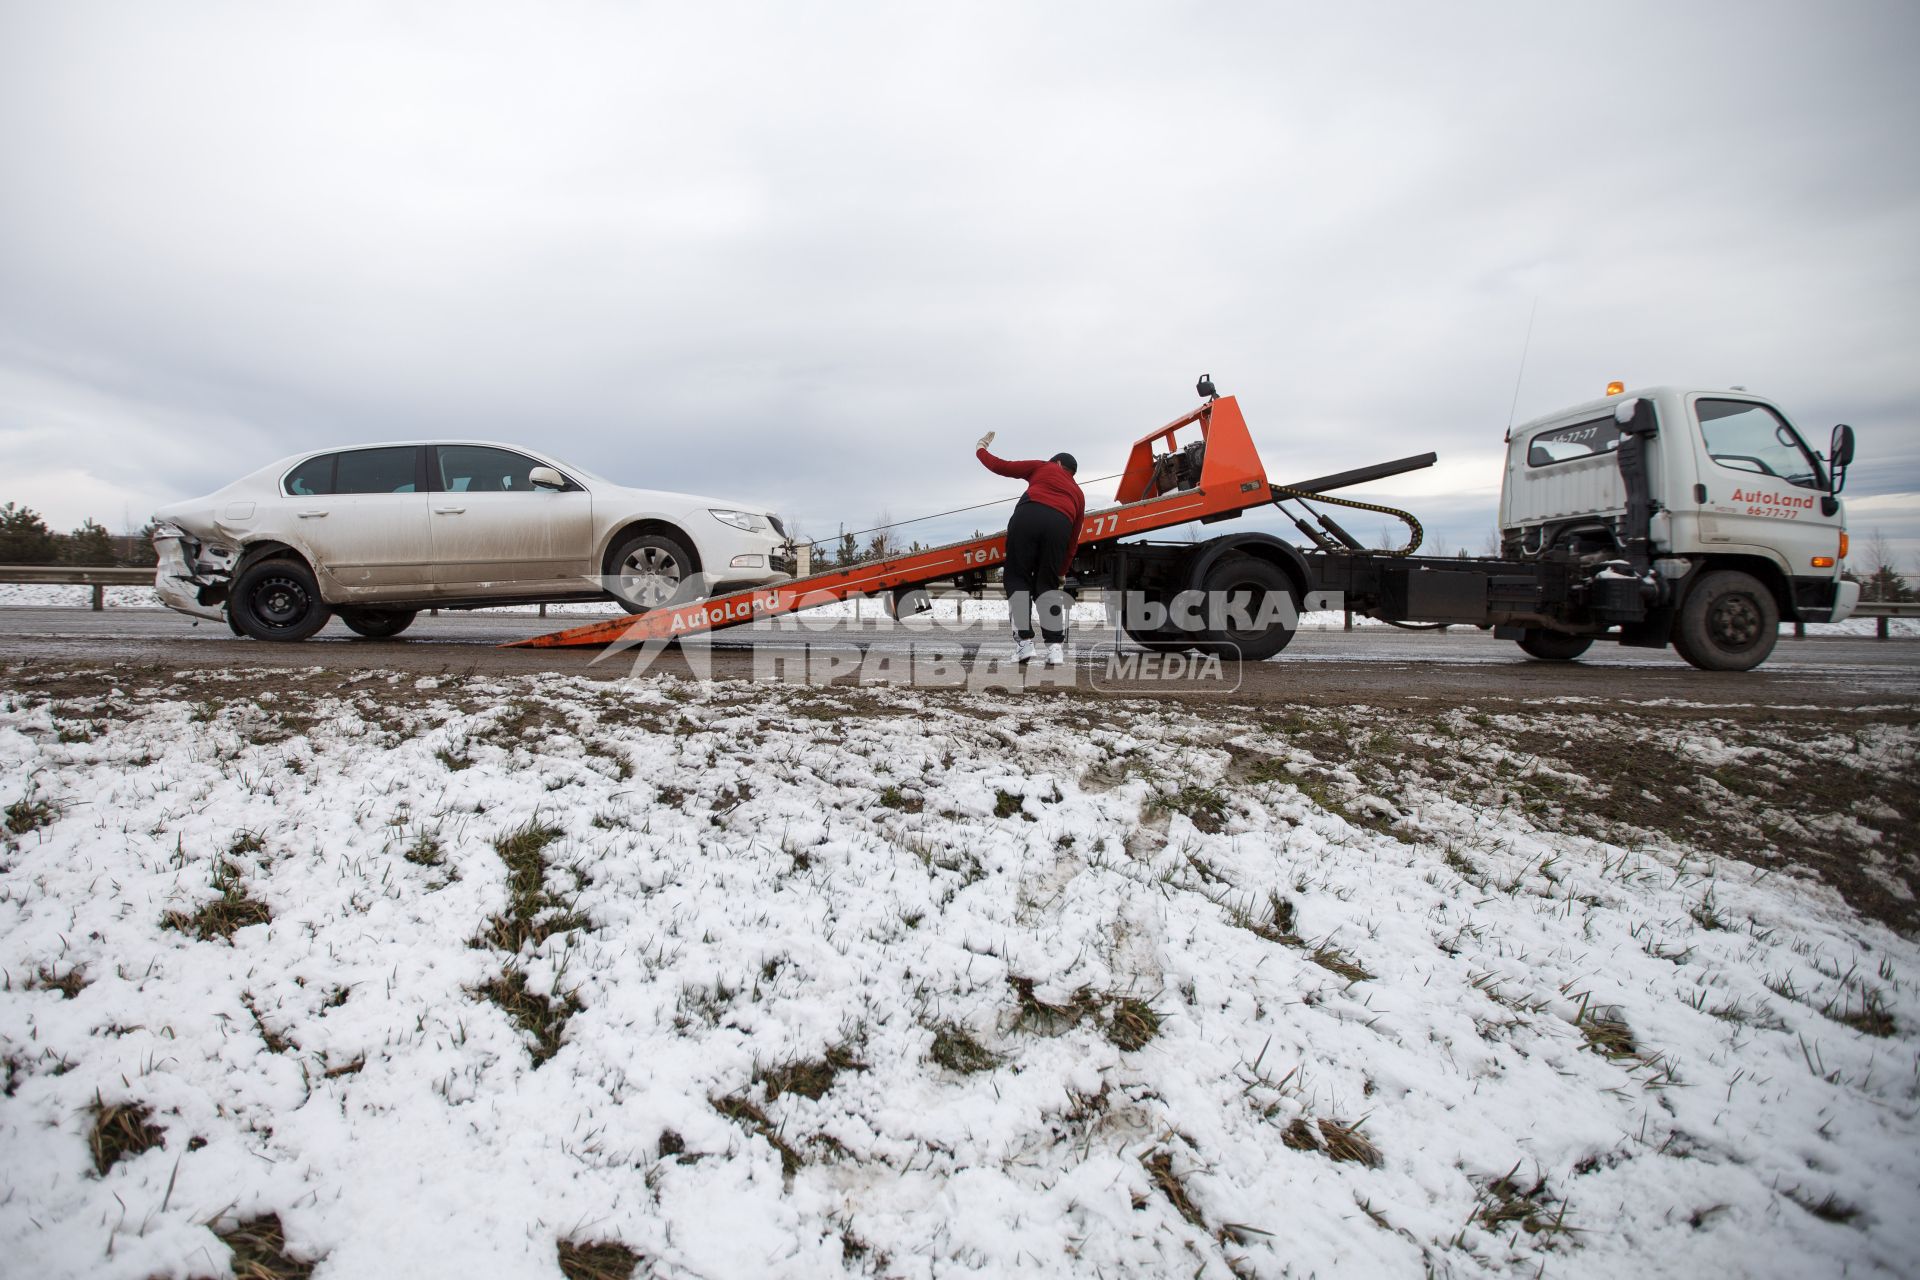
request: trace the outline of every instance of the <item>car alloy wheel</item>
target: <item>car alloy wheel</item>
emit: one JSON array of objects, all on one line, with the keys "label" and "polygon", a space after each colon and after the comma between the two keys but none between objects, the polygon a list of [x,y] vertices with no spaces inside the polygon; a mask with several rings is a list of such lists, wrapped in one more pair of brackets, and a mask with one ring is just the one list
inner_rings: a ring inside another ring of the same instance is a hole
[{"label": "car alloy wheel", "polygon": [[631,603],[644,608],[654,608],[666,603],[675,597],[685,576],[685,568],[670,550],[657,545],[645,545],[635,549],[619,567],[620,594]]}]

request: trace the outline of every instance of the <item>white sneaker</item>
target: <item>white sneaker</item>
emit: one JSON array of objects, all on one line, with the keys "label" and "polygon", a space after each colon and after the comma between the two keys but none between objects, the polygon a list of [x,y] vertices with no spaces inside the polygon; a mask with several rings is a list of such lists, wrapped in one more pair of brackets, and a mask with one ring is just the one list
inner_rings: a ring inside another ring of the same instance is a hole
[{"label": "white sneaker", "polygon": [[1035,657],[1035,649],[1031,639],[1019,639],[1014,652],[1013,657],[1016,662],[1022,664],[1030,662]]},{"label": "white sneaker", "polygon": [[1053,643],[1048,646],[1045,662],[1045,666],[1052,667],[1061,666],[1064,662],[1064,649],[1061,643]]}]

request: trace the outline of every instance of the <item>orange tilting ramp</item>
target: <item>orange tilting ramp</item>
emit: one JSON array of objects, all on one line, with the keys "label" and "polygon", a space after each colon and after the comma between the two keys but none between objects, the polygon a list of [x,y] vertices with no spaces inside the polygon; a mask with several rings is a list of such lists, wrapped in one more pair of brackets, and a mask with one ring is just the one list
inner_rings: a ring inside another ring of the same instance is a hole
[{"label": "orange tilting ramp", "polygon": [[[1272,490],[1235,399],[1223,396],[1135,441],[1116,494],[1118,505],[1085,514],[1079,539],[1082,548],[1200,519],[1234,513],[1273,501]],[[744,624],[858,596],[880,594],[987,569],[1004,561],[1004,533],[867,562],[687,604],[664,606],[639,615],[605,620],[508,644],[501,647],[584,647],[672,640]],[[1198,481],[1181,488],[1169,482],[1167,460],[1201,445]],[[1197,428],[1198,438],[1180,445],[1177,434]]]}]

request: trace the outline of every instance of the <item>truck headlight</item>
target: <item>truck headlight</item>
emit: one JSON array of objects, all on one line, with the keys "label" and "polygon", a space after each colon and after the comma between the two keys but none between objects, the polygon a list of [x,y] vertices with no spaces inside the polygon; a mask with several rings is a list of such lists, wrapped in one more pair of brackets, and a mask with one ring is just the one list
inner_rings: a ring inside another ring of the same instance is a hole
[{"label": "truck headlight", "polygon": [[736,510],[710,509],[710,514],[722,522],[749,532],[771,532],[772,526],[767,517],[759,514]]}]

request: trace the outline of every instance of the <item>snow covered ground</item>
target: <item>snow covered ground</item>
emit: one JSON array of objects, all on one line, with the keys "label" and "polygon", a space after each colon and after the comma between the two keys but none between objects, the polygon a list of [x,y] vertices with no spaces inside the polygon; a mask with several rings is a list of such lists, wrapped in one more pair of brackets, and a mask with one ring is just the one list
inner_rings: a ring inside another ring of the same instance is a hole
[{"label": "snow covered ground", "polygon": [[[332,1277],[529,1277],[581,1274],[578,1247],[668,1277],[867,1275],[1555,1276],[1909,1274],[1920,1251],[1920,944],[1854,909],[1909,910],[1916,746],[1912,717],[1863,715],[1854,725],[1600,715],[1588,704],[1397,713],[733,684],[143,670],[66,674],[39,666],[0,683],[0,1041],[1,1251],[9,1275],[222,1276],[240,1222]],[[1812,877],[1813,864],[1865,868],[1846,896]]]}]

